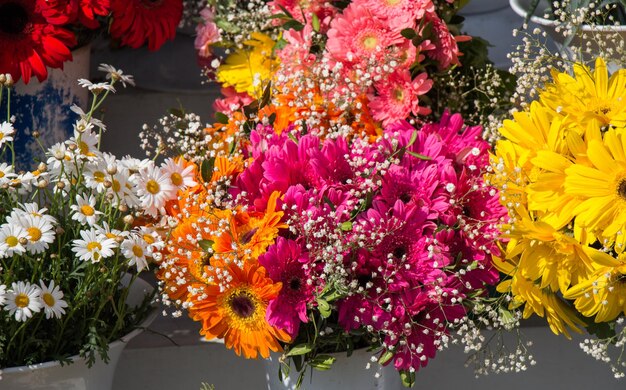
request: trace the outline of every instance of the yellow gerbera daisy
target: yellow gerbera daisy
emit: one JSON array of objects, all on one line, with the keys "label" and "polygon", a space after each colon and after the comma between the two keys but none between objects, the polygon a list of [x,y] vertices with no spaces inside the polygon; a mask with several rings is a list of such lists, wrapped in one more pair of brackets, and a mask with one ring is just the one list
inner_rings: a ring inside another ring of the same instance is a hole
[{"label": "yellow gerbera daisy", "polygon": [[497,291],[502,293],[511,294],[513,298],[509,305],[509,309],[514,309],[524,305],[523,318],[527,319],[534,313],[541,317],[545,316],[552,331],[556,334],[564,334],[567,338],[571,338],[569,330],[579,333],[583,333],[579,326],[584,326],[584,322],[576,316],[576,312],[556,295],[548,289],[542,289],[531,281],[522,276],[520,273],[515,271],[515,265],[508,261],[506,262],[494,257],[494,264],[500,271],[510,275],[515,275],[510,279],[505,280],[497,286]]},{"label": "yellow gerbera daisy", "polygon": [[575,222],[579,227],[600,234],[610,242],[615,241],[615,251],[622,252],[624,248],[624,238],[626,231],[626,156],[625,145],[622,139],[625,129],[610,129],[605,133],[603,142],[593,139],[589,143],[587,156],[592,164],[591,167],[577,163],[565,169],[565,193],[578,197],[582,202],[574,208]]},{"label": "yellow gerbera daisy", "polygon": [[237,92],[246,92],[250,95],[256,98],[260,98],[263,92],[264,87],[272,77],[278,66],[278,59],[274,56],[273,51],[275,43],[269,36],[259,32],[252,32],[250,40],[244,42],[245,48],[237,50],[226,58],[225,63],[218,67],[216,74],[217,81],[221,83],[224,87],[233,86]]},{"label": "yellow gerbera daisy", "polygon": [[548,288],[552,291],[564,291],[568,289],[571,283],[578,283],[579,279],[586,278],[593,270],[592,262],[579,242],[571,235],[566,234],[543,220],[534,220],[528,212],[519,206],[513,229],[507,229],[509,241],[506,247],[506,258],[518,263],[515,272],[522,274],[524,278],[535,281],[541,289]]},{"label": "yellow gerbera daisy", "polygon": [[583,64],[578,63],[573,66],[574,77],[564,73],[552,71],[554,82],[546,85],[545,90],[539,94],[542,103],[565,116],[567,121],[578,123],[584,128],[588,120],[597,119],[603,126],[610,125],[620,127],[626,125],[626,106],[624,102],[626,95],[626,70],[620,70],[616,72],[609,78],[606,63],[602,58],[598,58],[595,63],[595,70],[593,71]]},{"label": "yellow gerbera daisy", "polygon": [[563,294],[566,299],[575,299],[574,303],[577,310],[583,315],[587,317],[591,317],[595,316],[595,322],[605,322],[613,320],[621,313],[626,313],[626,262],[624,262],[624,256],[620,256],[621,260],[617,260],[608,254],[598,251],[592,256],[598,266],[596,271],[586,279],[575,285]]}]

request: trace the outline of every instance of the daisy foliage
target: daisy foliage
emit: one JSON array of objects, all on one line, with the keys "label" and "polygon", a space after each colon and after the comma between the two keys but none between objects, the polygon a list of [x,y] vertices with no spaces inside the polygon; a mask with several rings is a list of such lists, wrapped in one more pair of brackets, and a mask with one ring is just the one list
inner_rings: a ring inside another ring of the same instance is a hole
[{"label": "daisy foliage", "polygon": [[[164,244],[159,232],[147,226],[148,222],[158,219],[167,202],[175,199],[177,192],[196,185],[194,167],[179,159],[168,159],[160,166],[151,161],[117,157],[99,150],[100,138],[105,125],[93,116],[108,94],[114,92],[114,86],[132,84],[132,77],[108,65],[103,65],[108,81],[101,87],[93,88],[94,84],[84,81],[79,83],[91,91],[93,98],[92,108],[88,113],[75,106],[77,120],[72,138],[48,148],[44,161],[35,162],[30,171],[15,172],[12,134],[23,130],[8,111],[0,126],[0,161],[0,233],[0,368],[25,365],[53,360],[65,360],[80,353],[91,365],[98,356],[107,359],[107,345],[129,331],[144,319],[150,307],[150,295],[137,307],[128,307],[126,300],[130,285],[153,259],[155,254]],[[0,85],[0,95],[10,102],[12,82]],[[130,274],[130,283],[121,283]],[[12,76],[3,75],[0,79],[5,81]]]}]

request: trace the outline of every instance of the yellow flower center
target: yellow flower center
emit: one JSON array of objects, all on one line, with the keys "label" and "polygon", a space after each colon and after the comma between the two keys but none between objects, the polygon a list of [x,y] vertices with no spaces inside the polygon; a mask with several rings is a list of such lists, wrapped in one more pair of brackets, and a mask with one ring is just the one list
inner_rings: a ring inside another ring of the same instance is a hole
[{"label": "yellow flower center", "polygon": [[368,35],[363,38],[362,43],[365,48],[369,50],[371,50],[375,49],[378,43],[378,39],[374,36],[370,35]]},{"label": "yellow flower center", "polygon": [[4,133],[0,132],[0,142],[4,137]]},{"label": "yellow flower center", "polygon": [[50,307],[54,306],[55,302],[55,300],[51,293],[44,293],[42,297],[42,299],[48,307]]},{"label": "yellow flower center", "polygon": [[5,243],[10,247],[14,247],[18,245],[19,241],[17,237],[15,236],[7,236],[5,239]]},{"label": "yellow flower center", "polygon": [[387,5],[392,6],[398,5],[401,1],[402,0],[387,0],[385,1]]},{"label": "yellow flower center", "polygon": [[147,182],[146,186],[146,190],[150,193],[154,195],[158,193],[160,191],[160,187],[158,183],[154,180],[151,180]]},{"label": "yellow flower center", "polygon": [[116,235],[110,232],[106,232],[108,233],[105,233],[105,236],[110,239],[116,239],[117,237]]},{"label": "yellow flower center", "polygon": [[[3,178],[5,175],[4,171],[1,171],[0,169],[0,178]],[[0,138],[1,140],[1,136]]]},{"label": "yellow flower center", "polygon": [[102,248],[101,244],[99,242],[91,241],[93,242],[89,242],[86,247],[88,251],[92,252],[97,249],[97,250],[101,250]]},{"label": "yellow flower center", "polygon": [[80,207],[81,213],[85,215],[86,216],[92,216],[96,213],[95,212],[94,208],[89,205],[85,204]]},{"label": "yellow flower center", "polygon": [[155,238],[152,236],[148,234],[144,234],[143,237],[144,241],[149,244],[151,244],[155,243]]},{"label": "yellow flower center", "polygon": [[88,144],[87,144],[81,140],[78,144],[79,149],[82,155],[89,155],[90,150]]},{"label": "yellow flower center", "polygon": [[143,249],[139,246],[138,245],[134,245],[132,248],[132,250],[133,254],[137,257],[143,257],[144,253]]},{"label": "yellow flower center", "polygon": [[27,229],[27,231],[30,237],[30,240],[35,242],[40,240],[42,236],[42,234],[41,230],[36,227],[31,227]]},{"label": "yellow flower center", "polygon": [[404,93],[403,90],[399,89],[395,89],[394,92],[394,96],[395,100],[400,101],[402,101],[404,97]]},{"label": "yellow flower center", "polygon": [[182,176],[179,173],[175,172],[171,175],[171,179],[172,183],[176,186],[179,186],[183,184],[183,180]]},{"label": "yellow flower center", "polygon": [[99,183],[103,183],[105,179],[105,175],[104,173],[100,171],[96,171],[93,176],[94,176],[94,180]]},{"label": "yellow flower center", "polygon": [[616,187],[617,193],[622,199],[626,200],[626,177],[624,177],[619,180]]},{"label": "yellow flower center", "polygon": [[15,298],[15,305],[19,308],[24,308],[28,306],[30,302],[30,300],[28,296],[26,294],[20,293]]},{"label": "yellow flower center", "polygon": [[112,182],[112,188],[115,193],[120,192],[121,188],[121,185],[119,181],[114,179]]}]

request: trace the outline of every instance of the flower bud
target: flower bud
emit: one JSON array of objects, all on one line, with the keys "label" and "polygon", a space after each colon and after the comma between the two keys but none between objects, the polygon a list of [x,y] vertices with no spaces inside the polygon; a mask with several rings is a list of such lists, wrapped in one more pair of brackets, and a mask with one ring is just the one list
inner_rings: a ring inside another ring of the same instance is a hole
[{"label": "flower bud", "polygon": [[32,133],[32,137],[36,139],[40,137],[40,132],[38,131],[33,131]]},{"label": "flower bud", "polygon": [[21,245],[27,245],[28,243],[28,239],[24,237],[20,237],[22,238],[18,238],[20,239],[18,240]]},{"label": "flower bud", "polygon": [[124,213],[128,211],[129,209],[127,205],[125,204],[121,204],[118,206],[118,210]]},{"label": "flower bud", "polygon": [[124,223],[128,225],[132,225],[133,224],[135,219],[134,218],[132,215],[128,214],[123,219]]},{"label": "flower bud", "polygon": [[60,181],[56,183],[56,187],[59,189],[64,189],[66,185],[65,182],[61,181]]},{"label": "flower bud", "polygon": [[41,162],[38,166],[37,170],[41,172],[46,172],[47,170],[47,165],[43,162]]}]

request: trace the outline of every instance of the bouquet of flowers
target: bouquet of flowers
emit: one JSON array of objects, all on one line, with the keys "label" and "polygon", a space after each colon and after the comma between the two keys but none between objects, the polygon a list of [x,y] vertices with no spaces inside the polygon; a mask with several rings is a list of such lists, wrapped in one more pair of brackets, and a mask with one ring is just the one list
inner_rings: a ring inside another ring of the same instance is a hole
[{"label": "bouquet of flowers", "polygon": [[303,9],[290,9],[286,1],[270,3],[282,12],[274,17],[285,30],[277,41],[270,35],[255,30],[217,69],[217,80],[227,87],[213,126],[203,126],[197,116],[176,110],[162,121],[162,132],[146,128],[143,135],[146,150],[178,154],[197,168],[179,179],[189,187],[178,193],[178,200],[166,205],[169,229],[158,270],[163,302],[174,307],[174,316],[185,310],[202,326],[201,333],[208,339],[223,338],[226,346],[245,358],[270,357],[270,351],[283,351],[303,376],[305,367],[328,369],[335,358],[327,354],[367,347],[379,364],[393,364],[407,385],[412,385],[416,372],[448,344],[454,330],[467,330],[473,314],[483,314],[486,322],[496,321],[487,292],[500,278],[490,259],[500,253],[497,245],[498,225],[506,221],[506,208],[499,204],[499,192],[482,178],[489,168],[488,143],[483,139],[481,126],[465,126],[462,115],[442,112],[437,122],[425,123],[429,109],[425,95],[433,84],[431,73],[461,64],[457,40],[435,11],[453,7],[452,2],[406,1],[393,5],[380,1],[354,1],[338,6],[333,2],[312,2]]},{"label": "bouquet of flowers", "polygon": [[[572,72],[552,70],[552,81],[543,86],[536,101],[531,102],[528,110],[516,113],[499,129],[503,139],[497,142],[492,160],[493,171],[487,181],[500,190],[502,203],[509,209],[510,222],[502,227],[505,240],[502,256],[496,262],[498,269],[509,277],[498,285],[498,291],[509,296],[509,306],[522,311],[525,318],[535,314],[546,318],[552,332],[570,337],[570,332],[582,333],[583,328],[597,337],[581,342],[582,349],[599,360],[610,362],[615,377],[623,377],[623,355],[626,336],[624,325],[626,294],[624,283],[626,272],[624,231],[625,227],[626,167],[624,136],[625,116],[624,107],[626,70],[620,68],[610,76],[604,58],[595,60],[595,69],[581,62],[573,63]],[[611,363],[609,348],[612,344],[622,353]]]},{"label": "bouquet of flowers", "polygon": [[[230,0],[209,1],[210,6],[201,12],[202,19],[197,28],[196,46],[201,62],[207,64],[206,73],[221,84],[225,99],[217,101],[214,106],[217,111],[227,113],[261,96],[268,80],[285,86],[284,91],[297,96],[293,99],[294,109],[314,106],[320,111],[325,111],[323,104],[342,102],[326,111],[341,110],[347,112],[358,110],[357,106],[368,106],[375,115],[372,119],[373,127],[388,124],[411,115],[430,120],[437,120],[446,108],[461,111],[471,123],[480,123],[495,110],[505,108],[510,75],[493,68],[487,59],[486,42],[461,35],[460,30],[463,18],[455,14],[463,2],[449,0],[399,1],[392,4],[378,0],[328,1],[313,1],[302,3],[282,0],[241,2]],[[292,87],[308,79],[319,79],[322,74],[327,84],[318,86],[324,100],[316,102],[308,101],[306,94],[298,94]],[[470,55],[461,67],[461,47]],[[221,58],[215,48],[225,48],[226,58]],[[290,72],[280,72],[281,66]]]},{"label": "bouquet of flowers", "polygon": [[177,164],[168,159],[163,167],[156,167],[153,162],[126,157],[121,159],[99,151],[100,137],[106,126],[93,116],[108,94],[115,91],[114,86],[132,84],[133,78],[107,65],[101,65],[110,82],[94,83],[84,80],[79,82],[93,94],[91,109],[87,112],[77,107],[73,109],[79,117],[74,126],[74,136],[65,142],[53,145],[46,152],[47,160],[39,162],[35,170],[16,173],[13,140],[15,129],[9,107],[11,90],[7,75],[0,75],[0,99],[4,93],[7,103],[7,118],[0,123],[0,161],[8,161],[0,164],[0,296],[0,368],[25,365],[54,360],[67,361],[70,356],[80,354],[92,365],[98,356],[107,362],[107,345],[127,333],[143,320],[150,309],[151,296],[147,296],[140,306],[130,307],[126,302],[130,287],[147,264],[163,245],[162,238],[144,222],[158,216],[163,201],[174,197],[181,184],[176,181]]},{"label": "bouquet of flowers", "polygon": [[27,84],[34,75],[40,82],[47,78],[47,68],[62,68],[64,62],[72,60],[71,50],[84,45],[90,41],[103,30],[107,32],[113,40],[121,45],[137,48],[147,43],[149,50],[156,50],[167,40],[173,39],[183,11],[183,0],[146,1],[140,0],[0,0],[0,73],[11,75],[14,80],[22,79]]}]

